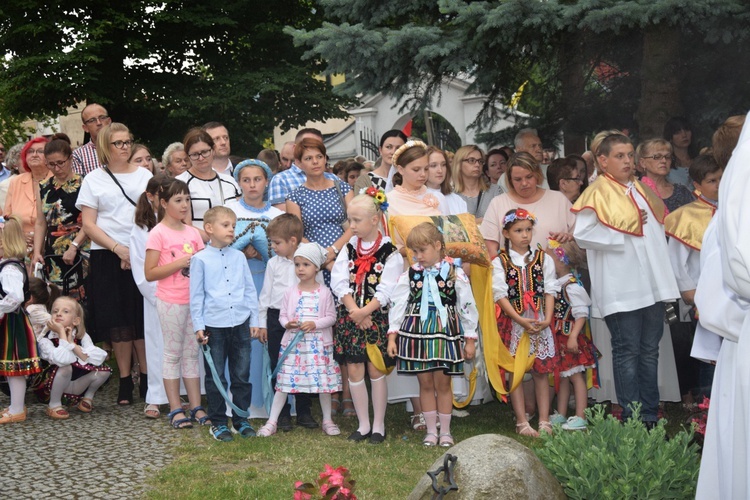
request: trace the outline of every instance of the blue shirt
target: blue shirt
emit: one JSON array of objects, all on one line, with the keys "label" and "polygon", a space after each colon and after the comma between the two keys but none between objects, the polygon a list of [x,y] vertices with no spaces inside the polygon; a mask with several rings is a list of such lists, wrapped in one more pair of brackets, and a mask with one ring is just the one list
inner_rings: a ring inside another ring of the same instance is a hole
[{"label": "blue shirt", "polygon": [[191,259],[190,272],[190,308],[194,331],[205,330],[206,325],[218,328],[226,328],[241,325],[249,318],[250,327],[258,327],[258,307],[257,294],[245,255],[238,250],[229,247],[219,248],[208,245],[204,250],[199,252]]},{"label": "blue shirt", "polygon": [[1,182],[11,176],[11,171],[6,168],[4,164],[5,163],[0,163],[0,168],[1,166],[0,173],[0,182]]},{"label": "blue shirt", "polygon": [[[293,163],[290,168],[274,175],[268,187],[268,199],[272,205],[284,204],[286,200],[287,195],[291,193],[306,181],[306,174],[297,166]],[[324,176],[329,179],[334,180],[341,180],[336,176],[325,171]]]}]

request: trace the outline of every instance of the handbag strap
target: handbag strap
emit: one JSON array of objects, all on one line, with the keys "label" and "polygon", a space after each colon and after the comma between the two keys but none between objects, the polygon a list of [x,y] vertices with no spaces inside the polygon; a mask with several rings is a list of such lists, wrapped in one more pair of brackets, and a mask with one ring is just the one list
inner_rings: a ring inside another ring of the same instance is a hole
[{"label": "handbag strap", "polygon": [[120,189],[122,193],[125,197],[134,207],[137,205],[128,195],[125,191],[123,187],[111,171],[106,166],[102,168],[112,179],[115,183]]},{"label": "handbag strap", "polygon": [[345,198],[342,191],[341,186],[342,181],[338,180],[335,180],[334,183],[345,215],[346,215],[346,207]]},{"label": "handbag strap", "polygon": [[474,215],[477,216],[480,206],[483,193],[484,192],[480,189],[479,193],[477,197],[477,204]]}]

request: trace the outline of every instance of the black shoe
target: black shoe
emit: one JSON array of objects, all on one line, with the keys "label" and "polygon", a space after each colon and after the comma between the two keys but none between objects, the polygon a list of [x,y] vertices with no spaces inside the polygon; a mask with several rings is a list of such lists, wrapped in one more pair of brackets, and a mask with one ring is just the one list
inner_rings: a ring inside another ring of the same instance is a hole
[{"label": "black shoe", "polygon": [[365,440],[369,437],[371,436],[371,432],[365,433],[367,434],[362,434],[358,431],[354,431],[347,439],[350,441],[356,442],[360,442]]},{"label": "black shoe", "polygon": [[117,404],[123,406],[132,404],[133,398],[132,392],[133,394],[134,385],[132,377],[129,375],[125,377],[120,377]]},{"label": "black shoe", "polygon": [[370,444],[380,444],[384,442],[386,438],[386,433],[384,432],[383,434],[377,433],[372,433],[369,440]]},{"label": "black shoe", "polygon": [[277,428],[284,432],[288,432],[293,430],[293,424],[290,416],[286,415],[281,415],[278,420],[277,424]]},{"label": "black shoe", "polygon": [[298,413],[296,421],[297,425],[305,428],[312,429],[318,428],[319,426],[318,422],[310,414],[306,414],[300,415]]},{"label": "black shoe", "polygon": [[643,424],[647,431],[650,431],[657,427],[657,422],[653,421],[644,421]]}]

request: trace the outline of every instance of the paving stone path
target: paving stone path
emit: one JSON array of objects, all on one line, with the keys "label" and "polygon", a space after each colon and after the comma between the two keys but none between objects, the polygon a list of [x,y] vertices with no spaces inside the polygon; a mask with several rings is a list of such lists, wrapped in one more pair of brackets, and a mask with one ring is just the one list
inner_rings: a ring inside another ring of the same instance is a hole
[{"label": "paving stone path", "polygon": [[[122,407],[115,403],[117,384],[110,382],[100,390],[94,401],[95,407],[93,414],[84,414],[69,407],[70,419],[56,422],[45,415],[45,405],[38,403],[33,393],[27,393],[28,419],[21,423],[0,425],[0,444],[3,450],[3,463],[0,469],[0,495],[4,498],[52,498],[67,499],[86,498],[129,499],[141,497],[146,489],[146,480],[172,461],[172,450],[179,442],[181,436],[167,425],[165,412],[158,420],[146,419],[143,414],[143,403],[137,396],[133,405]],[[8,407],[9,398],[0,393],[0,407]]]}]

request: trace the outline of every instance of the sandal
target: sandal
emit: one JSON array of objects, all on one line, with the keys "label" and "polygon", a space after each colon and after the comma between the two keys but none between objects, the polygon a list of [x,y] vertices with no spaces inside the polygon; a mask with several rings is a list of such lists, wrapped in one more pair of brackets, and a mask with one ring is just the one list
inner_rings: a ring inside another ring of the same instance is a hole
[{"label": "sandal", "polygon": [[[168,413],[169,422],[172,427],[176,429],[189,429],[193,428],[193,426],[190,418],[187,418],[185,412],[181,407]],[[183,414],[185,418],[176,419],[176,415]]]},{"label": "sandal", "polygon": [[89,413],[92,412],[93,408],[93,404],[92,399],[88,398],[82,398],[77,406],[78,411],[85,413]]},{"label": "sandal", "polygon": [[438,439],[439,439],[437,435],[433,433],[427,433],[424,438],[422,444],[426,447],[435,447],[438,443]]},{"label": "sandal", "polygon": [[69,418],[69,414],[63,406],[59,406],[52,408],[48,407],[45,409],[46,415],[55,420],[64,420]]},{"label": "sandal", "polygon": [[160,417],[160,410],[158,405],[152,404],[146,404],[144,408],[144,415],[148,418],[152,419],[156,419]]},{"label": "sandal", "polygon": [[134,387],[133,380],[131,376],[127,376],[125,377],[120,377],[119,387],[117,400],[117,404],[121,406],[126,406],[132,404],[133,397],[132,394]]},{"label": "sandal", "polygon": [[539,433],[532,428],[527,421],[516,425],[516,433],[523,436],[535,437],[539,437]]},{"label": "sandal", "polygon": [[[356,411],[354,408],[352,399],[342,399],[342,405],[343,409],[342,414],[345,417],[351,417],[356,416]],[[350,403],[351,407],[352,408],[347,408],[346,405]]]},{"label": "sandal", "polygon": [[422,431],[426,430],[426,423],[423,414],[413,414],[411,417],[411,425],[413,430]]},{"label": "sandal", "polygon": [[326,435],[331,436],[335,436],[340,434],[340,430],[338,426],[331,420],[324,420],[321,425],[323,431]]},{"label": "sandal", "polygon": [[335,417],[338,413],[341,407],[341,401],[339,397],[333,397],[332,395],[331,404],[331,415]]},{"label": "sandal", "polygon": [[0,424],[11,423],[15,423],[25,421],[27,417],[28,411],[26,407],[24,407],[24,411],[20,413],[16,414],[11,414],[9,408],[3,409],[0,415]]},{"label": "sandal", "polygon": [[277,430],[277,423],[269,421],[259,429],[256,434],[259,437],[268,437],[276,434]]},{"label": "sandal", "polygon": [[[211,422],[205,410],[205,408],[199,405],[190,410],[191,419],[193,422],[197,422],[202,426],[210,426]],[[203,417],[196,417],[196,414],[201,411],[205,413]]]},{"label": "sandal", "polygon": [[454,445],[455,444],[453,438],[451,434],[440,434],[439,439],[439,446],[442,447],[450,447]]},{"label": "sandal", "polygon": [[543,432],[549,435],[553,435],[553,431],[552,424],[548,421],[541,421],[540,419],[539,424],[539,428],[538,433],[540,434]]}]

